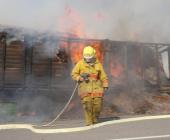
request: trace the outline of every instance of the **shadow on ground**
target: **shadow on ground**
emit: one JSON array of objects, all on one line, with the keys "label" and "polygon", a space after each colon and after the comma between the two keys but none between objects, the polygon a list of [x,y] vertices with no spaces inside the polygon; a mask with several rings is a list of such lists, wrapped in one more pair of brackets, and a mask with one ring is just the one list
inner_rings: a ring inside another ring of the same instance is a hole
[{"label": "shadow on ground", "polygon": [[118,116],[114,117],[109,117],[99,118],[99,123],[110,121],[116,120],[120,120],[120,117],[116,117]]}]

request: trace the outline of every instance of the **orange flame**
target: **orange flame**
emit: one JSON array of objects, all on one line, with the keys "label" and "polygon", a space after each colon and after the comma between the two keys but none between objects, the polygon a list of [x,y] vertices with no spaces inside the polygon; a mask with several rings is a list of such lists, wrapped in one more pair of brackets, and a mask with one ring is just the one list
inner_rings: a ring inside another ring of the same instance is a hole
[{"label": "orange flame", "polygon": [[100,62],[104,63],[103,62],[104,56],[103,52],[103,48],[101,42],[99,41],[97,42],[93,42],[91,46],[96,50],[96,58],[100,60]]},{"label": "orange flame", "polygon": [[59,20],[59,30],[60,28],[62,33],[63,32],[67,33],[65,37],[70,37],[71,34],[71,37],[85,37],[84,24],[83,20],[79,14],[77,14],[75,10],[68,5],[66,5],[64,10],[64,14]]},{"label": "orange flame", "polygon": [[[82,54],[83,50],[86,45],[87,44],[83,42],[75,43],[77,42],[72,42],[74,43],[71,43],[70,49],[71,59],[74,64],[78,62],[78,61],[82,59]],[[100,42],[92,42],[87,45],[91,45],[96,51],[96,55],[97,59],[99,59],[102,63],[103,61],[103,55],[102,51],[103,53],[102,47]]]},{"label": "orange flame", "polygon": [[[66,5],[65,8],[64,12],[64,16],[60,18],[59,25],[62,32],[66,32],[65,37],[78,38],[83,37],[85,38],[86,36],[83,19],[81,17],[75,10],[68,5]],[[103,61],[103,57],[101,43],[100,41],[96,42],[88,41],[77,41],[79,42],[74,41],[76,42],[64,43],[59,44],[63,47],[68,48],[71,59],[74,64],[78,62],[81,58],[82,60],[82,55],[83,49],[86,45],[90,45],[96,49],[96,54],[97,58],[101,61]],[[101,14],[97,14],[99,15],[97,16],[101,18],[102,16]],[[68,33],[70,34],[67,34]]]},{"label": "orange flame", "polygon": [[83,53],[84,44],[83,43],[79,43],[73,42],[72,44],[71,42],[70,51],[71,59],[74,64],[75,64],[80,60],[82,59],[82,51]]},{"label": "orange flame", "polygon": [[120,63],[119,63],[117,59],[113,59],[113,62],[110,63],[110,71],[113,78],[119,78],[117,77],[121,76],[122,72],[123,74],[124,69],[123,65]]}]

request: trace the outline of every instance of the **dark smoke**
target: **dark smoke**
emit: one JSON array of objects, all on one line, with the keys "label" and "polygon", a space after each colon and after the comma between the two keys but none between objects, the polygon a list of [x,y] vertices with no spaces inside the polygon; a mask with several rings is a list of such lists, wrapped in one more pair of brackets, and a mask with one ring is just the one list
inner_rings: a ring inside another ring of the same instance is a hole
[{"label": "dark smoke", "polygon": [[[20,40],[28,47],[34,47],[35,44],[40,44],[43,53],[39,53],[45,58],[55,58],[59,46],[57,38],[64,35],[59,32],[71,33],[77,29],[78,26],[79,37],[95,38],[102,39],[108,39],[124,41],[156,42],[169,43],[170,32],[169,27],[170,20],[168,15],[170,3],[168,0],[144,0],[140,1],[134,0],[106,0],[108,1],[98,0],[88,1],[91,6],[84,6],[88,2],[83,0],[61,1],[57,5],[50,1],[47,6],[46,4],[41,8],[36,7],[34,10],[42,11],[35,14],[38,18],[30,13],[25,13],[21,7],[25,4],[19,0],[15,0],[14,3],[10,1],[4,1],[2,0],[0,6],[2,20],[0,24],[18,26],[15,28],[1,26],[0,31],[6,31],[8,34],[7,44],[9,44],[15,40]],[[154,57],[143,60],[145,64],[144,71],[145,77],[144,82],[141,77],[134,69],[137,62],[135,61],[137,56],[132,55],[136,53],[133,49],[126,54],[130,57],[125,57],[124,53],[119,55],[124,59],[119,62],[126,63],[126,69],[121,76],[119,83],[119,78],[114,80],[120,84],[112,84],[106,96],[104,104],[107,108],[104,108],[105,114],[110,113],[109,115],[114,115],[114,113],[125,115],[129,114],[168,113],[169,109],[168,98],[156,97],[159,93],[156,91],[148,89],[148,87],[155,87],[156,81],[156,72],[155,68],[152,64],[156,58]],[[50,112],[55,112],[55,106],[59,106],[56,112],[60,110],[68,98],[71,92],[71,87],[69,91],[65,91],[57,89],[56,94],[54,94],[50,97],[40,95],[32,96],[33,92],[25,92],[26,95],[16,101],[16,109],[20,110],[26,114],[31,111],[35,116],[34,111],[39,113],[43,119],[49,116]],[[19,7],[19,13],[24,13],[20,15],[22,22],[18,22],[17,13],[11,14],[7,14],[6,8],[5,4],[12,8],[13,7]],[[72,114],[74,119],[74,110],[78,115],[81,109],[78,103],[73,102],[72,107],[68,113]],[[62,81],[62,84],[55,83],[64,89],[67,81],[67,78]],[[152,49],[149,49],[142,55],[147,56],[153,54]],[[69,18],[64,19],[61,26],[61,19],[66,17],[65,16]],[[139,63],[136,67],[139,67],[144,64]],[[18,28],[21,24],[25,28]],[[109,67],[110,62],[107,62],[106,66]],[[30,5],[34,5],[31,0]],[[112,53],[116,53],[116,49],[112,52]],[[127,71],[128,77],[125,76]],[[166,101],[166,103],[162,103],[162,101]]]},{"label": "dark smoke", "polygon": [[[89,1],[85,0],[55,1],[50,1],[36,2],[32,0],[28,2],[24,2],[20,0],[8,1],[10,0],[1,0],[0,10],[1,24],[8,25],[17,26],[36,29],[45,31],[60,32],[69,32],[75,30],[80,27],[83,34],[80,34],[81,37],[85,35],[88,38],[108,39],[125,41],[126,40],[148,42],[156,42],[169,43],[169,38],[170,32],[169,27],[170,19],[168,14],[169,12],[170,3],[169,0],[141,0],[143,1],[135,0],[106,0],[108,1],[98,0]],[[30,5],[32,12],[26,12],[30,10],[25,10],[26,5]],[[13,14],[9,13],[8,9],[13,9]],[[17,18],[20,17],[20,20]]]}]

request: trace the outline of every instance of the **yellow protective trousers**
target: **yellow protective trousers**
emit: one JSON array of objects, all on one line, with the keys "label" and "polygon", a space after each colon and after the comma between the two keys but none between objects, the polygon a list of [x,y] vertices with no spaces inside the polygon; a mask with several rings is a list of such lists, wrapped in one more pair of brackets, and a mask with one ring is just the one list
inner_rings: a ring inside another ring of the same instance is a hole
[{"label": "yellow protective trousers", "polygon": [[102,97],[95,97],[87,96],[81,99],[81,101],[83,106],[85,119],[86,125],[91,125],[97,123],[98,121],[99,116],[102,108],[102,104],[103,100]]}]

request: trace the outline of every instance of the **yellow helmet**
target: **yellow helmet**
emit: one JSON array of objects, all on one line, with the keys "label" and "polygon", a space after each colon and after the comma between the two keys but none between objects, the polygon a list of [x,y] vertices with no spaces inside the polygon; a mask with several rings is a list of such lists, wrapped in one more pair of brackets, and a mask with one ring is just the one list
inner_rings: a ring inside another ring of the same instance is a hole
[{"label": "yellow helmet", "polygon": [[83,51],[83,55],[84,59],[85,62],[90,64],[93,65],[95,63],[96,59],[95,57],[96,53],[95,49],[94,48],[90,46],[86,46]]},{"label": "yellow helmet", "polygon": [[86,46],[83,50],[83,56],[85,59],[89,59],[95,57],[96,52],[94,48],[90,46]]}]

